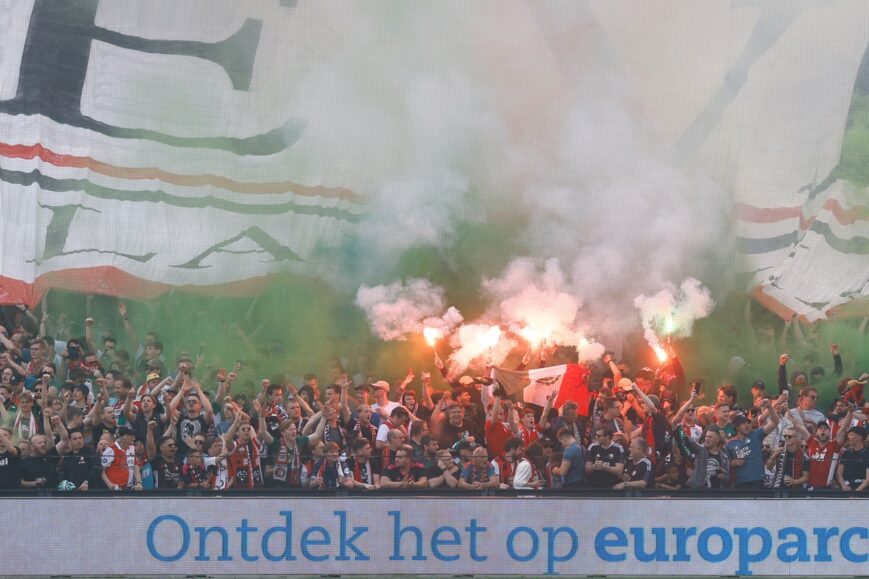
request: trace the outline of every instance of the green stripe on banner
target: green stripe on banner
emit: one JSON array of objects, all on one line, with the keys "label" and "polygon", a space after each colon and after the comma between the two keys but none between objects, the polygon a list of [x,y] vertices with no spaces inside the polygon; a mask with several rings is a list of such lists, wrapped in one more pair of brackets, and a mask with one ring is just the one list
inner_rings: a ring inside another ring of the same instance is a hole
[{"label": "green stripe on banner", "polygon": [[348,211],[317,206],[300,205],[293,202],[266,205],[242,204],[211,196],[197,197],[185,197],[173,195],[161,190],[151,191],[124,190],[105,187],[84,179],[58,179],[44,175],[40,171],[22,172],[0,168],[0,180],[16,185],[27,186],[35,184],[44,190],[55,192],[81,191],[91,196],[105,200],[162,203],[178,207],[195,209],[212,208],[236,213],[252,215],[275,215],[283,213],[291,213],[332,218],[354,223],[359,222],[360,216]]}]

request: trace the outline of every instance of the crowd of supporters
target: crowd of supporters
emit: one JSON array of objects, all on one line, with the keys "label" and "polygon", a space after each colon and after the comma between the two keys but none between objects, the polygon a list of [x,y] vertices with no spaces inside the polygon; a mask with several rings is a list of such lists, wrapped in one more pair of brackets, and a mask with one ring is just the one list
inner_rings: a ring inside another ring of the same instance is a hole
[{"label": "crowd of supporters", "polygon": [[351,376],[336,364],[324,384],[312,373],[299,381],[262,379],[254,396],[237,392],[240,376],[252,372],[239,361],[206,374],[196,371],[197,360],[183,352],[170,361],[155,333],[148,334],[140,345],[122,304],[119,310],[131,348],[119,349],[116,337],[106,336],[96,344],[92,320],[87,318],[82,338],[56,339],[45,328],[46,322],[20,306],[8,327],[0,327],[0,489],[34,489],[140,491],[152,489],[360,489],[515,489],[543,493],[552,488],[622,489],[799,489],[862,493],[869,487],[869,457],[864,389],[867,375],[845,378],[838,346],[830,348],[839,389],[830,409],[817,408],[818,391],[805,371],[788,376],[788,355],[778,357],[778,384],[772,394],[760,379],[751,386],[752,400],[738,401],[737,389],[728,383],[709,393],[701,380],[687,384],[677,352],[671,347],[664,367],[630,372],[609,353],[593,363],[601,378],[587,404],[569,401],[553,409],[553,395],[543,408],[510,400],[499,385],[484,377],[450,374],[437,357],[431,370],[439,370],[449,387],[434,389],[430,372],[410,373],[394,386],[362,372]]}]

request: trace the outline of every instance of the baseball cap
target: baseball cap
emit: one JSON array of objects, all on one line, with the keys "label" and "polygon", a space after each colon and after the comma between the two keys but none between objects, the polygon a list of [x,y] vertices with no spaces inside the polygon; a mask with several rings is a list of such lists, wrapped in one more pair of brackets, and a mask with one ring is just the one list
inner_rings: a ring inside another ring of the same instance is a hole
[{"label": "baseball cap", "polygon": [[388,391],[390,388],[389,383],[383,380],[381,380],[373,383],[371,385],[372,388],[378,390],[384,390]]},{"label": "baseball cap", "polygon": [[850,428],[849,428],[847,432],[850,433],[854,433],[861,437],[861,438],[865,438],[867,434],[867,429],[861,426],[854,426]]},{"label": "baseball cap", "polygon": [[752,383],[752,388],[756,388],[761,390],[765,390],[766,389],[765,382],[762,380],[757,380]]},{"label": "baseball cap", "polygon": [[149,382],[153,380],[159,380],[161,376],[157,373],[149,373],[146,378],[146,382]]},{"label": "baseball cap", "polygon": [[118,435],[121,436],[130,435],[134,435],[134,431],[130,428],[126,426],[121,426],[118,430]]},{"label": "baseball cap", "polygon": [[734,418],[733,422],[733,426],[736,427],[740,426],[742,424],[746,423],[750,423],[749,419],[743,415],[738,415]]}]

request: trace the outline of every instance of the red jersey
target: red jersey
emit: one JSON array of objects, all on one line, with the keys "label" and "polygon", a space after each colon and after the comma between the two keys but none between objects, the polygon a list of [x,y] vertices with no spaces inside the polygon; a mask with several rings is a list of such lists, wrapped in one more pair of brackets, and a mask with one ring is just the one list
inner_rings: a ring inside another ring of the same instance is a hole
[{"label": "red jersey", "polygon": [[519,436],[523,442],[523,446],[526,450],[532,443],[539,441],[539,432],[536,427],[530,430],[524,427],[523,425],[519,425]]},{"label": "red jersey", "polygon": [[498,470],[498,473],[501,483],[512,485],[512,478],[514,477],[515,469],[515,464],[507,460],[501,456],[496,456],[493,461]]},{"label": "red jersey", "polygon": [[841,447],[836,440],[832,440],[822,447],[816,438],[812,437],[807,441],[807,448],[810,461],[808,484],[811,488],[818,489],[828,488],[831,484],[837,467]]},{"label": "red jersey", "polygon": [[135,453],[135,449],[132,445],[125,450],[120,447],[116,441],[114,444],[106,448],[102,456],[102,465],[106,475],[111,483],[122,488],[126,488],[133,485],[134,478],[134,471],[136,460]]},{"label": "red jersey", "polygon": [[485,424],[485,436],[486,444],[490,457],[500,457],[504,455],[505,451],[505,444],[507,439],[511,437],[510,432],[503,422],[487,420]]}]

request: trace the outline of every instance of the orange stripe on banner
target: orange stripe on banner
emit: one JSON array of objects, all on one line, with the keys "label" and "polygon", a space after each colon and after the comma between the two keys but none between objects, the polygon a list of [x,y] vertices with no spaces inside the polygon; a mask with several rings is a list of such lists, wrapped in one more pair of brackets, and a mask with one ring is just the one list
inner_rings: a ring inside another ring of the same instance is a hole
[{"label": "orange stripe on banner", "polygon": [[143,279],[112,266],[99,266],[88,268],[64,269],[43,274],[32,284],[11,278],[0,276],[0,305],[23,304],[33,307],[37,305],[46,291],[50,289],[60,289],[87,294],[93,294],[115,296],[138,300],[146,300],[154,298],[172,289],[177,289],[184,292],[203,295],[217,295],[231,298],[252,296],[264,292],[274,277],[263,276],[242,280],[205,286],[191,285],[183,285],[175,286]]},{"label": "orange stripe on banner", "polygon": [[751,292],[752,298],[764,307],[785,320],[789,320],[795,313],[792,309],[780,303],[779,301],[763,292],[762,286],[756,286]]},{"label": "orange stripe on banner", "polygon": [[333,198],[359,203],[364,200],[352,191],[342,188],[314,187],[304,186],[290,181],[268,182],[240,182],[217,175],[208,174],[194,175],[185,175],[172,173],[156,168],[143,168],[121,167],[104,163],[89,157],[60,154],[44,147],[40,144],[30,145],[15,145],[0,142],[0,155],[10,158],[29,159],[38,158],[47,163],[61,167],[85,168],[110,177],[137,180],[157,180],[176,185],[193,187],[208,186],[245,194],[268,194],[291,193],[303,196]]},{"label": "orange stripe on banner", "polygon": [[832,308],[826,312],[829,318],[863,318],[869,316],[869,298],[865,297],[861,297]]}]

